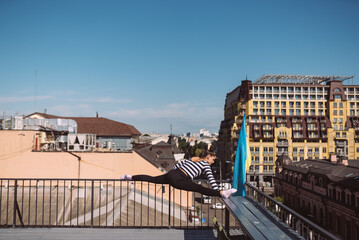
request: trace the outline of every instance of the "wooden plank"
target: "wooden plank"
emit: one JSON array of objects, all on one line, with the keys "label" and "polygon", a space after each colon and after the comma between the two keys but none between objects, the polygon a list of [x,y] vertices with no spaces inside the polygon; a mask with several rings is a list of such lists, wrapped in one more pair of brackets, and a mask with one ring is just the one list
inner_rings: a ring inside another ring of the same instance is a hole
[{"label": "wooden plank", "polygon": [[254,215],[259,216],[261,213],[264,217],[262,219],[263,224],[264,224],[270,229],[272,229],[272,231],[278,231],[279,228],[279,232],[278,233],[279,235],[281,231],[283,235],[283,239],[288,239],[289,236],[291,240],[292,239],[299,239],[303,240],[304,238],[302,237],[296,232],[288,226],[283,222],[277,218],[276,218],[274,214],[270,212],[258,203],[254,203],[250,200],[246,198],[246,202],[250,203],[248,204],[244,202],[243,202],[247,207],[250,211],[252,211]]},{"label": "wooden plank", "polygon": [[258,229],[257,225],[261,224],[257,221],[250,221],[248,217],[242,211],[242,209],[237,207],[233,201],[229,198],[230,199],[223,199],[223,201],[227,207],[234,215],[239,221],[243,229],[242,230],[246,232],[248,237],[252,239],[259,240],[263,239],[263,240],[267,239],[263,233]]},{"label": "wooden plank", "polygon": [[243,197],[238,196],[234,197],[231,197],[231,201],[235,204],[237,208],[241,209],[242,212],[248,220],[254,223],[257,228],[266,238],[267,239],[283,239],[283,236],[282,236],[276,232],[271,229],[267,229],[269,228],[264,224],[263,225],[262,219],[266,217],[262,214],[261,214],[257,216],[250,211],[247,207],[250,204],[244,204],[244,202],[249,202]]},{"label": "wooden plank", "polygon": [[266,215],[262,212],[255,206],[245,198],[241,197],[242,198],[235,197],[231,200],[239,207],[244,205],[247,210],[252,214],[254,215],[256,219],[262,223],[266,229],[265,230],[267,231],[277,239],[288,239],[288,234],[282,230],[279,226],[273,222],[278,220],[272,218],[268,218],[271,216],[267,215]]}]

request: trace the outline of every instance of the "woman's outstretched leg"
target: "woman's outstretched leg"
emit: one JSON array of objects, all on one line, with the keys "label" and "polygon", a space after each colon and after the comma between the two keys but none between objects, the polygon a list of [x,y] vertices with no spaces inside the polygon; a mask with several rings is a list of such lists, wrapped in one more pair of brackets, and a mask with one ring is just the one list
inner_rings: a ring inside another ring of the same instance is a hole
[{"label": "woman's outstretched leg", "polygon": [[125,180],[142,181],[154,183],[164,184],[168,184],[169,183],[167,179],[167,174],[163,174],[165,175],[162,175],[154,177],[147,175],[133,175],[135,176],[128,175],[124,175],[119,178]]}]

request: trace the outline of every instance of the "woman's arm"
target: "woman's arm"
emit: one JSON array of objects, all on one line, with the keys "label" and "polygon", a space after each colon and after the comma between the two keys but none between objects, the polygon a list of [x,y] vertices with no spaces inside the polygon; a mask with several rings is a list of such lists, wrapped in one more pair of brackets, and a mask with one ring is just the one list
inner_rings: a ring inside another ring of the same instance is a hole
[{"label": "woman's arm", "polygon": [[212,169],[211,171],[210,165],[207,164],[204,169],[205,170],[203,170],[206,175],[208,180],[212,187],[212,189],[217,190],[219,190],[218,185],[217,185],[215,180],[213,176]]}]

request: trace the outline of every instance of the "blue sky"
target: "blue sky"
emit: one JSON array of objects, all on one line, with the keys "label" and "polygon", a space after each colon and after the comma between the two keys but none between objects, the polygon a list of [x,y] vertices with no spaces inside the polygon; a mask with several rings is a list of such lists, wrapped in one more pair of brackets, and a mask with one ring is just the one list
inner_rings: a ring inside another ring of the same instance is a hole
[{"label": "blue sky", "polygon": [[248,80],[255,80],[264,74],[343,75],[356,75],[351,84],[359,84],[359,0],[324,0],[308,1],[280,0],[264,1],[164,0],[101,1],[87,0],[42,1],[32,0],[0,0],[0,115],[29,114],[36,111],[63,116],[95,116],[97,111],[100,116],[134,125],[142,133],[151,132],[168,133],[172,123],[174,133],[198,132],[201,127],[217,133],[224,114],[223,110],[226,94],[239,85],[248,76]]}]

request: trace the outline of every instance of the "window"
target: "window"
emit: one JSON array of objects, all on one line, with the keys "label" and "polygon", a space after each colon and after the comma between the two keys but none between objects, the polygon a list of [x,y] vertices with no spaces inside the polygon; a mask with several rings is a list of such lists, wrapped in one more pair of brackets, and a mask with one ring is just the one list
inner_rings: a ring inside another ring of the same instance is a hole
[{"label": "window", "polygon": [[337,118],[334,118],[333,121],[334,124],[338,123],[337,122]]},{"label": "window", "polygon": [[279,109],[275,109],[275,115],[279,115]]},{"label": "window", "polygon": [[343,103],[341,101],[339,104],[339,108],[343,108]]},{"label": "window", "polygon": [[308,148],[308,155],[312,155],[312,148]]},{"label": "window", "polygon": [[315,102],[311,102],[310,105],[311,108],[315,108]]},{"label": "window", "polygon": [[337,103],[335,101],[333,104],[333,108],[337,108]]},{"label": "window", "polygon": [[253,104],[254,107],[258,107],[258,102],[256,101],[254,101]]},{"label": "window", "polygon": [[266,104],[267,107],[271,107],[271,102],[269,101],[267,101]]},{"label": "window", "polygon": [[300,102],[296,102],[296,108],[300,108],[301,106]]},{"label": "window", "polygon": [[286,115],[286,110],[284,109],[281,110],[281,115]]},{"label": "window", "polygon": [[334,110],[333,113],[333,115],[337,115],[337,110]]},{"label": "window", "polygon": [[341,99],[341,95],[334,95],[334,98],[337,99]]},{"label": "window", "polygon": [[334,92],[340,92],[342,91],[338,88],[336,88],[335,87]]},{"label": "window", "polygon": [[343,118],[339,118],[339,124],[342,124],[343,122]]},{"label": "window", "polygon": [[300,109],[296,109],[296,115],[301,115],[301,110]]},{"label": "window", "polygon": [[343,116],[343,110],[339,110],[339,115],[342,116]]},{"label": "window", "polygon": [[339,138],[340,138],[340,132],[336,132],[336,137]]},{"label": "window", "polygon": [[356,152],[359,153],[359,148],[358,149],[357,147]]},{"label": "window", "polygon": [[326,153],[326,149],[327,148],[323,147],[323,153]]},{"label": "window", "polygon": [[282,108],[286,108],[286,102],[281,102],[281,106]]}]

